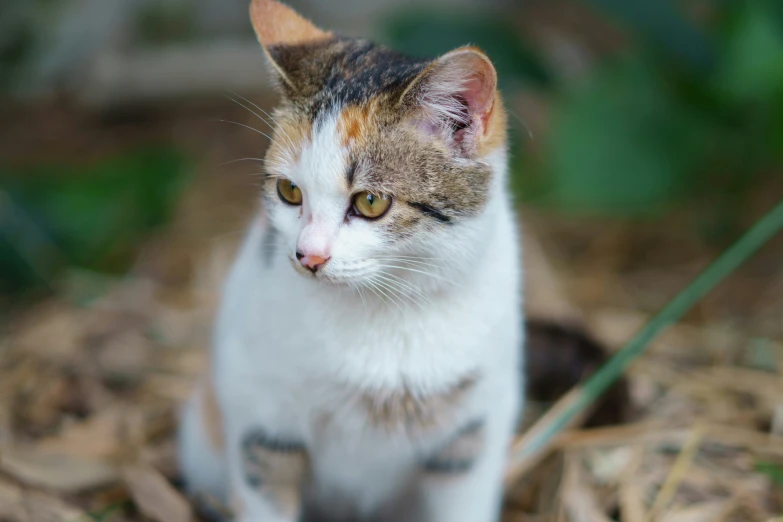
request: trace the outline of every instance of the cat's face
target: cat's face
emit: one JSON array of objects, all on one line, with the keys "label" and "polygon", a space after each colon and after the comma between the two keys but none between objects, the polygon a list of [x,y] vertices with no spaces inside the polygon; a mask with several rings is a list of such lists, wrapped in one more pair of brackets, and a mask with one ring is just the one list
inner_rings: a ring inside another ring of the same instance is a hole
[{"label": "cat's face", "polygon": [[254,26],[275,70],[284,95],[283,104],[274,112],[274,139],[267,153],[263,197],[275,233],[276,249],[304,276],[334,283],[367,286],[380,293],[403,294],[419,291],[422,284],[444,282],[466,268],[479,255],[484,229],[481,224],[503,168],[505,141],[505,119],[496,87],[495,70],[483,53],[471,48],[458,49],[433,62],[410,59],[363,40],[338,38],[319,30],[285,6],[269,0],[256,0],[250,10]]}]

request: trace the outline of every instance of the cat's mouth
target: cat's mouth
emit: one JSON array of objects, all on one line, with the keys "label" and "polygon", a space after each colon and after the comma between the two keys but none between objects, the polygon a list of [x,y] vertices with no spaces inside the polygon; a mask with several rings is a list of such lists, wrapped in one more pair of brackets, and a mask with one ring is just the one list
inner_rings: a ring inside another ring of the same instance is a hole
[{"label": "cat's mouth", "polygon": [[342,262],[324,266],[324,267],[314,271],[305,267],[293,256],[288,257],[295,271],[305,278],[334,285],[343,286],[350,286],[354,287],[363,286],[377,276],[373,263],[369,261]]}]

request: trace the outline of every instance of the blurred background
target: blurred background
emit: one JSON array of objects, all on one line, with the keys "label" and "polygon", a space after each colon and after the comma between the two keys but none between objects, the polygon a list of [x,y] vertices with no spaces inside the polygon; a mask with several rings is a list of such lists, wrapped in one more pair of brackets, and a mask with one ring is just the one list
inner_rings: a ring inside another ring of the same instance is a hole
[{"label": "blurred background", "polygon": [[[257,175],[266,146],[264,123],[245,108],[251,102],[269,111],[276,99],[247,16],[247,0],[5,0],[0,7],[0,449],[0,520],[44,520],[30,506],[44,506],[60,520],[114,506],[114,519],[186,520],[191,515],[176,491],[171,435],[176,407],[204,365],[217,287],[256,202]],[[367,36],[414,55],[433,56],[469,42],[482,47],[495,62],[511,119],[511,184],[529,242],[529,313],[580,323],[613,350],[783,196],[783,3],[778,0],[329,0],[290,0],[289,4],[321,26],[349,35]],[[664,336],[629,374],[639,428],[565,441],[510,496],[507,520],[766,521],[781,510],[783,407],[783,239],[780,235]],[[142,486],[158,480],[167,500],[151,500]]]}]

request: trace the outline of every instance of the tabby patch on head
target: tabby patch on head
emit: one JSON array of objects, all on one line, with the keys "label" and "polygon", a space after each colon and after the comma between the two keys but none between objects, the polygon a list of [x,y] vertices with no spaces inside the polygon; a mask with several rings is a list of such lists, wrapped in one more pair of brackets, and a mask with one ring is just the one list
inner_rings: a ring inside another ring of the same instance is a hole
[{"label": "tabby patch on head", "polygon": [[481,217],[488,205],[505,155],[506,123],[494,67],[485,54],[473,47],[460,48],[432,61],[411,58],[363,39],[342,37],[319,29],[287,7],[272,0],[253,0],[250,15],[284,99],[274,114],[274,140],[266,155],[265,202],[280,244],[296,270],[308,277],[338,283],[367,283],[388,276],[387,285],[400,287],[426,272],[437,276],[470,264],[472,254],[466,246],[471,222]]}]

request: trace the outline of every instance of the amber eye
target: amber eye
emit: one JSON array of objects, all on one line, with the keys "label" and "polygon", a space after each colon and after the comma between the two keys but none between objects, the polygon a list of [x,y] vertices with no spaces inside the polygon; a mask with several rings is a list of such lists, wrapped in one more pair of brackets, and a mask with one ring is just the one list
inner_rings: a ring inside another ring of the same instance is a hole
[{"label": "amber eye", "polygon": [[298,186],[290,180],[283,178],[279,178],[277,182],[277,191],[280,199],[289,204],[294,205],[302,205],[302,193]]},{"label": "amber eye", "polygon": [[355,195],[353,201],[353,208],[356,213],[370,219],[375,219],[384,215],[391,205],[392,197],[385,195],[376,195],[365,191]]}]

